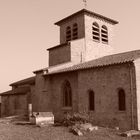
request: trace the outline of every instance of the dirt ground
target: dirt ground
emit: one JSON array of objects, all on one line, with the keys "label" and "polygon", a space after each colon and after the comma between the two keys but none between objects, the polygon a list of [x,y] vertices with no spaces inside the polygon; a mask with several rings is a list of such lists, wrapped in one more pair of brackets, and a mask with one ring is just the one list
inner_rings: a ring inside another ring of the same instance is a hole
[{"label": "dirt ground", "polygon": [[32,125],[19,125],[11,123],[5,122],[0,122],[0,140],[127,140],[140,140],[140,137],[134,138],[128,138],[120,136],[119,135],[120,132],[116,130],[105,128],[99,128],[98,130],[94,130],[91,132],[86,132],[84,136],[77,136],[69,132],[69,129],[66,127],[56,127],[52,126],[46,127],[39,127]]}]

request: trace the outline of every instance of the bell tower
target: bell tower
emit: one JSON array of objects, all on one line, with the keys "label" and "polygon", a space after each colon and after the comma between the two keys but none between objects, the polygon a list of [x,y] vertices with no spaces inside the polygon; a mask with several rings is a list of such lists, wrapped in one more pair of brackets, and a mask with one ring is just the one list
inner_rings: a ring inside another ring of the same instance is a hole
[{"label": "bell tower", "polygon": [[[57,24],[60,28],[60,45],[58,45],[49,49],[49,65],[52,66],[65,63],[70,62],[74,65],[79,63],[88,61],[99,58],[112,53],[113,47],[113,31],[114,27],[118,22],[114,20],[109,18],[93,12],[86,9],[83,9],[79,11],[55,23],[56,26]],[[57,57],[55,61],[54,57]]]}]

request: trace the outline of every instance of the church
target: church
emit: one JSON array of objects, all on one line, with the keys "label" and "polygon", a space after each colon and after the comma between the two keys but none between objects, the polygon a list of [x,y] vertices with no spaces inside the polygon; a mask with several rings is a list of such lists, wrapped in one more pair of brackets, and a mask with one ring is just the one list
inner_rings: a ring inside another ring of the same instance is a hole
[{"label": "church", "polygon": [[112,127],[118,127],[121,129],[140,129],[140,56],[140,50],[133,51],[117,54],[113,54],[113,42],[114,32],[115,25],[119,23],[112,19],[86,9],[83,9],[55,23],[55,25],[60,26],[60,44],[46,49],[49,53],[49,66],[46,68],[34,71],[35,76],[10,84],[12,90],[0,94],[2,98],[1,109],[1,115],[2,117],[15,115],[28,114],[29,108],[34,112],[53,112],[55,120],[62,120],[65,114],[77,112],[87,114],[92,122],[97,125]]}]

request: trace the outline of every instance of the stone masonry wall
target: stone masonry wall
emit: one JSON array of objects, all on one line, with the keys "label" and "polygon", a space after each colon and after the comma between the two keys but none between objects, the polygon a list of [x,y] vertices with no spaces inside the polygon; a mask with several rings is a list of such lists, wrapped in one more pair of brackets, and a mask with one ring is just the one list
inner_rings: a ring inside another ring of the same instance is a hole
[{"label": "stone masonry wall", "polygon": [[71,57],[70,46],[66,45],[67,46],[63,46],[51,49],[50,51],[49,49],[49,66],[52,66],[64,63],[70,61]]},{"label": "stone masonry wall", "polygon": [[[78,84],[79,104],[79,111],[82,112],[87,112],[95,124],[98,124],[108,126],[114,126],[112,127],[118,126],[123,129],[131,129],[132,117],[132,109],[131,105],[132,105],[131,99],[130,80],[129,66],[127,64],[123,64],[121,65],[113,65],[111,66],[94,69],[85,70],[78,73]],[[118,92],[119,88],[123,88],[125,90],[126,100],[126,111],[119,111],[118,108]],[[89,111],[88,106],[89,105],[88,98],[88,90],[93,90],[95,95],[95,110],[93,111]]]},{"label": "stone masonry wall", "polygon": [[[65,112],[77,112],[78,110],[78,103],[77,88],[78,90],[77,83],[77,73],[62,73],[64,74],[55,75],[51,76],[51,91],[52,97],[51,102],[52,100],[51,104],[53,108],[53,112],[55,116],[55,119],[58,120],[62,120]],[[70,82],[72,90],[72,108],[67,108],[63,107],[63,99],[62,86],[66,79],[67,80]]]},{"label": "stone masonry wall", "polygon": [[50,66],[48,70],[49,70],[49,72],[57,70],[64,68],[69,67],[75,64],[78,64],[85,61],[85,39],[83,38],[81,39],[79,39],[71,41],[70,46],[67,46],[59,47],[55,49],[50,50],[49,53],[49,60]]},{"label": "stone masonry wall", "polygon": [[1,116],[4,117],[18,115],[27,115],[28,111],[27,106],[27,95],[25,94],[23,95],[10,95],[2,96],[1,112]]},{"label": "stone masonry wall", "polygon": [[85,38],[81,38],[83,39],[79,39],[71,41],[71,60],[73,64],[78,64],[85,61]]},{"label": "stone masonry wall", "polygon": [[76,16],[71,19],[70,19],[66,21],[62,24],[59,26],[61,26],[60,29],[60,44],[67,42],[66,41],[66,30],[67,26],[70,26],[72,30],[72,27],[75,22],[76,23],[78,24],[78,37],[79,39],[84,37],[85,36],[84,25],[84,17],[81,13],[81,15]]},{"label": "stone masonry wall", "polygon": [[136,84],[136,92],[137,102],[136,100],[137,108],[137,117],[138,123],[137,121],[138,126],[138,130],[140,130],[140,59],[136,59],[138,60],[135,60],[134,65],[135,63],[135,70]]},{"label": "stone masonry wall", "polygon": [[[107,22],[100,20],[101,19],[91,17],[91,16],[86,15],[84,16],[85,20],[85,31],[86,47],[86,55],[85,53],[86,57],[85,60],[87,61],[101,57],[107,55],[112,54],[114,48],[112,47],[114,47],[113,42],[114,35],[113,31],[114,33],[114,27],[115,29],[114,25],[111,24]],[[92,37],[92,25],[94,22],[98,23],[98,24],[100,28],[100,41],[94,41]],[[101,26],[104,25],[108,28],[108,41],[110,42],[106,43],[103,43],[101,40]]]},{"label": "stone masonry wall", "polygon": [[51,98],[51,91],[50,87],[51,89],[50,81],[49,77],[44,78],[43,75],[43,73],[37,73],[36,75],[35,84],[35,88],[34,92],[35,91],[32,96],[33,112],[39,112],[52,111],[50,103],[52,103]]},{"label": "stone masonry wall", "polygon": [[[126,64],[113,65],[109,66],[103,67],[72,72],[66,73],[57,74],[44,77],[40,73],[36,77],[36,85],[34,102],[33,107],[33,111],[53,111],[56,120],[61,120],[66,112],[86,112],[90,117],[94,124],[112,127],[118,126],[122,129],[129,129],[137,127],[137,122],[136,103],[135,105],[136,100],[135,89],[134,66],[126,63]],[[65,80],[67,80],[70,82],[72,90],[72,108],[67,108],[63,107],[63,101],[62,86]],[[126,99],[126,111],[118,111],[118,92],[120,88],[124,88]],[[89,90],[93,90],[95,94],[95,111],[89,111],[88,92]],[[130,75],[130,70],[132,70],[131,73],[133,75]],[[133,96],[133,101],[131,100]]]}]

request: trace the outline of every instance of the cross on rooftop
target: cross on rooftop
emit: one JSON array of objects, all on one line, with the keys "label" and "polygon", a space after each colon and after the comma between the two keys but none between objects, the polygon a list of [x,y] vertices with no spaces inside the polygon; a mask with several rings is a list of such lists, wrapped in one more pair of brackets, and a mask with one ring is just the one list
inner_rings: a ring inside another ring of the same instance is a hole
[{"label": "cross on rooftop", "polygon": [[87,6],[87,0],[83,0],[84,4],[84,7],[86,10]]}]

